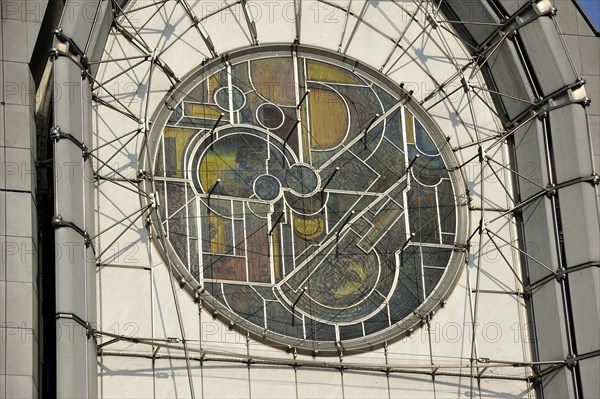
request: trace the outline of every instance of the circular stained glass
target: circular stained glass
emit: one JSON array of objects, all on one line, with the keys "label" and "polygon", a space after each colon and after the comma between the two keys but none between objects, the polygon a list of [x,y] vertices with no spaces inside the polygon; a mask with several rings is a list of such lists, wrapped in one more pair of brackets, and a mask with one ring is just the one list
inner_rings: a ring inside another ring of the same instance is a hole
[{"label": "circular stained glass", "polygon": [[319,187],[319,177],[318,172],[309,165],[295,164],[290,167],[287,171],[285,179],[290,192],[292,194],[296,196],[308,196],[315,192]]},{"label": "circular stained glass", "polygon": [[231,111],[229,110],[237,111],[241,109],[244,105],[245,101],[245,97],[243,92],[237,87],[232,86],[231,88],[227,87],[222,87],[216,90],[214,94],[214,99],[216,104],[221,110],[226,111]]},{"label": "circular stained glass", "polygon": [[281,127],[285,120],[285,113],[278,107],[272,104],[266,103],[260,105],[257,109],[256,117],[258,122],[264,127],[268,129],[277,129]]},{"label": "circular stained glass", "polygon": [[256,195],[259,200],[267,201],[271,201],[275,200],[280,197],[281,189],[281,184],[277,178],[271,175],[262,175],[255,179],[254,184],[254,191]]},{"label": "circular stained glass", "polygon": [[219,316],[237,328],[271,344],[333,355],[341,348],[350,351],[367,350],[410,331],[448,295],[461,265],[466,211],[457,199],[464,191],[461,175],[448,169],[455,162],[445,140],[423,110],[413,103],[405,92],[375,72],[344,63],[337,55],[321,52],[303,52],[301,56],[265,51],[253,57],[250,52],[230,55],[228,64],[210,63],[180,84],[176,107],[158,109],[151,138],[155,146],[147,153],[155,171],[153,189],[160,202],[154,226],[165,240],[156,240],[166,260],[172,262],[186,287]]}]

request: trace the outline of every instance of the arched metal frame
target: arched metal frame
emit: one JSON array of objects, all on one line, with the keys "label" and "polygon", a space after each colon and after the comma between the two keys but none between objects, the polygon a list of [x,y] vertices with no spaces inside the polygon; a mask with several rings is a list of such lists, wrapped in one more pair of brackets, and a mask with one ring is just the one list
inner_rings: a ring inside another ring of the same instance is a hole
[{"label": "arched metal frame", "polygon": [[[471,322],[477,324],[481,272],[484,240],[491,243],[519,283],[516,292],[504,293],[524,298],[528,305],[531,320],[537,324],[537,343],[529,361],[499,362],[479,356],[474,338],[466,367],[473,395],[476,381],[492,376],[486,371],[521,365],[529,367],[528,378],[560,396],[580,396],[582,384],[578,361],[598,356],[599,352],[576,331],[589,328],[572,302],[590,289],[573,274],[598,266],[598,174],[591,155],[591,135],[584,84],[577,74],[553,16],[555,11],[548,2],[516,2],[516,9],[506,1],[482,2],[479,15],[472,15],[458,2],[419,2],[413,10],[393,2],[410,17],[405,32],[395,39],[371,25],[365,15],[369,1],[364,6],[331,4],[323,0],[319,2],[342,11],[348,20],[366,25],[396,45],[385,61],[382,72],[388,67],[394,53],[410,58],[434,84],[434,90],[414,97],[429,111],[444,103],[472,140],[453,144],[454,153],[470,151],[474,155],[462,159],[461,168],[474,163],[480,168],[479,204],[466,197],[477,223],[468,239],[479,246],[471,249],[475,285],[471,289]],[[62,31],[56,34],[55,83],[71,82],[81,77],[81,99],[92,99],[75,103],[55,94],[54,138],[57,169],[66,162],[79,162],[75,178],[87,196],[84,204],[77,204],[82,193],[62,179],[55,188],[56,243],[81,242],[89,250],[87,271],[80,276],[68,272],[79,267],[65,259],[57,260],[57,286],[89,287],[87,290],[65,290],[57,301],[58,325],[65,319],[75,320],[90,339],[57,347],[59,390],[66,389],[74,374],[90,370],[72,389],[79,396],[93,396],[95,352],[107,355],[112,345],[122,341],[151,346],[154,359],[162,348],[184,351],[192,396],[194,395],[189,359],[224,355],[210,350],[189,348],[178,303],[175,282],[171,282],[181,333],[180,338],[127,337],[93,328],[95,308],[91,293],[94,289],[94,268],[108,265],[105,255],[114,243],[159,205],[151,199],[145,206],[96,231],[93,225],[91,188],[107,183],[147,197],[139,185],[152,177],[142,168],[132,177],[130,169],[120,170],[112,167],[109,162],[135,138],[148,135],[152,123],[149,85],[146,89],[146,106],[135,113],[106,85],[139,66],[149,66],[149,83],[153,74],[163,74],[174,86],[179,80],[165,58],[149,47],[142,36],[143,24],[137,27],[127,16],[151,8],[156,16],[170,2],[160,1],[124,6],[121,1],[86,1],[77,6],[96,9],[93,19],[62,20]],[[107,141],[96,146],[90,135],[91,110],[102,108],[129,120],[134,128],[113,139],[120,144],[105,154],[100,149],[112,146]],[[434,43],[455,68],[454,74],[438,82],[409,51],[422,34]],[[484,195],[485,171],[498,177],[498,170],[507,174],[510,185],[502,186],[510,200],[507,207],[492,208]],[[184,33],[194,30],[205,44],[208,60],[218,57],[212,38],[187,0],[175,3],[191,23]],[[241,8],[249,45],[260,46],[260,34],[251,15],[250,1],[237,1],[215,11],[213,15],[233,7]],[[139,54],[100,60],[108,33],[129,43]],[[502,122],[494,134],[483,134],[476,105],[486,108]],[[516,223],[520,236],[509,242],[492,228],[501,222]],[[460,41],[470,56],[457,60],[440,30]],[[450,96],[463,91],[472,121],[465,121]],[[400,43],[410,24],[418,25],[422,31],[405,49]],[[523,272],[498,248],[506,245],[522,256]],[[109,78],[97,76],[98,66],[111,63],[121,70]],[[302,44],[301,4],[294,2],[297,41]],[[117,226],[124,231],[107,245],[99,238]],[[345,28],[339,48],[343,55],[349,49],[354,33],[347,35]],[[444,373],[444,366],[437,364],[417,369],[432,375]],[[275,359],[235,355],[238,361],[279,362]],[[380,366],[367,367],[401,372],[403,367]],[[86,165],[92,164],[94,180],[86,179]],[[527,162],[534,162],[540,173],[531,175]],[[421,324],[429,326],[433,312],[421,318]],[[337,367],[333,364],[299,362],[307,365]],[[549,65],[543,54],[551,55],[554,65]],[[546,314],[558,314],[556,319],[547,321]],[[66,359],[76,359],[67,370]],[[87,303],[85,310],[73,305]],[[510,155],[506,164],[501,154]],[[363,365],[344,365],[361,369]]]}]

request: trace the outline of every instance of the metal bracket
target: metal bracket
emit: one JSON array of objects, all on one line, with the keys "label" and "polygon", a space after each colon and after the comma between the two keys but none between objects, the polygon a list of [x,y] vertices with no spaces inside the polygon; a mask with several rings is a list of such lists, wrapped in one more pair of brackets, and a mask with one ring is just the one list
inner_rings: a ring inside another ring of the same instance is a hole
[{"label": "metal bracket", "polygon": [[577,357],[574,355],[571,354],[567,356],[564,362],[569,369],[571,369],[575,366],[577,365]]},{"label": "metal bracket", "polygon": [[68,221],[64,221],[61,215],[56,215],[52,220],[52,224],[55,229],[66,228],[71,228],[84,238],[84,242],[87,249],[91,246],[91,238],[89,234],[78,226],[73,223]]},{"label": "metal bracket", "polygon": [[522,112],[507,124],[508,129],[517,129],[523,123],[529,121],[531,117],[543,118],[548,112],[572,104],[585,104],[587,98],[585,90],[585,81],[580,79],[573,83],[565,86],[545,97],[537,99],[537,101]]},{"label": "metal bracket", "polygon": [[75,137],[68,133],[62,133],[59,126],[54,126],[50,131],[50,139],[51,139],[57,142],[61,139],[66,139],[70,141],[82,150],[82,156],[85,162],[89,157],[90,153],[88,147],[83,143],[75,138]]},{"label": "metal bracket", "polygon": [[52,49],[51,52],[56,57],[60,55],[63,55],[71,57],[75,56],[79,58],[80,67],[85,71],[89,71],[89,60],[87,56],[79,47],[74,40],[68,37],[63,33],[62,29],[58,29],[54,31],[54,34],[60,42],[68,44],[68,49],[69,53],[60,54],[61,52],[56,49]]},{"label": "metal bracket", "polygon": [[555,184],[549,184],[546,188],[546,195],[549,199],[550,198],[557,195],[557,188]]}]

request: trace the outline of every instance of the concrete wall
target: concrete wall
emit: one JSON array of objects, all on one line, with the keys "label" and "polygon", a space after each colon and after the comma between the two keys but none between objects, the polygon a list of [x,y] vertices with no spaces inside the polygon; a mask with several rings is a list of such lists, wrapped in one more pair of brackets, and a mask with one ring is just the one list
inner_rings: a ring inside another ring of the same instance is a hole
[{"label": "concrete wall", "polygon": [[[557,0],[553,2],[558,11],[556,18],[562,34],[579,75],[586,82],[585,86],[587,95],[591,100],[590,105],[583,110],[591,138],[592,146],[592,160],[595,166],[595,173],[599,174],[600,162],[600,70],[597,63],[600,58],[600,38],[597,28],[593,30],[572,1]],[[569,299],[572,312],[575,340],[578,353],[583,354],[597,352],[600,348],[600,337],[597,332],[600,328],[600,261],[598,252],[585,260],[577,261],[582,263],[592,261],[590,267],[568,274],[570,289]],[[579,361],[581,390],[584,397],[600,397],[600,383],[597,378],[600,367],[600,356],[596,356]],[[571,231],[580,230],[585,223],[585,216],[567,201],[565,207],[572,211],[567,220],[580,215],[580,219],[571,225]],[[598,236],[598,224],[593,224],[600,216],[593,213],[587,217],[592,221],[592,231],[586,234],[589,240],[595,241]],[[587,196],[593,208],[593,188],[587,183],[580,188],[588,192]],[[597,247],[597,243],[590,241],[587,245],[590,251]],[[600,191],[596,185],[596,194],[600,200]],[[587,250],[583,248],[577,252],[585,254]]]},{"label": "concrete wall", "polygon": [[36,193],[36,166],[35,85],[28,65],[31,58],[48,0],[42,1],[21,1],[1,0],[0,45],[0,147],[0,398],[37,398],[39,381],[38,368],[39,349],[38,302],[38,239]]}]

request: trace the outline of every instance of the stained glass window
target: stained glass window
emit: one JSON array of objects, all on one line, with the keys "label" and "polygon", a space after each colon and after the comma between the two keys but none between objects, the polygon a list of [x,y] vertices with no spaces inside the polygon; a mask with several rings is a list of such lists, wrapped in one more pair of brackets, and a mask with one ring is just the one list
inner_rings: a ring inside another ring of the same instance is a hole
[{"label": "stained glass window", "polygon": [[441,135],[421,122],[403,89],[380,83],[375,76],[324,56],[263,54],[254,58],[234,59],[187,83],[187,90],[177,105],[169,104],[167,121],[153,128],[156,146],[152,150],[155,184],[160,204],[158,233],[166,239],[157,243],[194,288],[201,292],[203,301],[236,326],[253,334],[261,334],[268,342],[314,349],[317,342],[325,348],[348,343],[357,350],[394,337],[406,330],[403,320],[416,313],[428,301],[440,301],[457,271],[461,252],[456,249],[457,214],[453,183],[439,144]]}]

